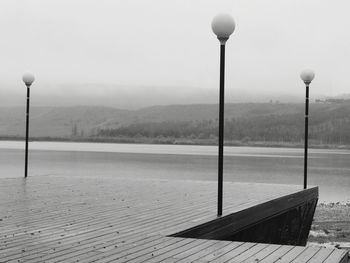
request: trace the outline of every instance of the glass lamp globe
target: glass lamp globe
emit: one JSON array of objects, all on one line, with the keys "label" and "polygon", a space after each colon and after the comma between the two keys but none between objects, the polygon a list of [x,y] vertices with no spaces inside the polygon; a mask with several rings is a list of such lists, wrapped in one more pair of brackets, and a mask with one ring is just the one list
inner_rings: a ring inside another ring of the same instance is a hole
[{"label": "glass lamp globe", "polygon": [[300,75],[301,79],[307,84],[311,83],[311,82],[314,78],[315,77],[315,73],[310,69],[306,69],[304,70],[300,73]]},{"label": "glass lamp globe", "polygon": [[235,29],[235,22],[231,15],[223,13],[219,14],[217,14],[213,19],[211,24],[212,30],[219,40],[227,40],[234,31]]},{"label": "glass lamp globe", "polygon": [[29,86],[33,83],[35,79],[34,75],[30,72],[25,72],[22,77],[23,82],[28,86],[29,84]]}]

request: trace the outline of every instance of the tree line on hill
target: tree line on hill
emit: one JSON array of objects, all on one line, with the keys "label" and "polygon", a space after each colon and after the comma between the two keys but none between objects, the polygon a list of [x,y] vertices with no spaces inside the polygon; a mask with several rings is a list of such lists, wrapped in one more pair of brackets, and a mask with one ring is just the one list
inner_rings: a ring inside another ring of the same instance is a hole
[{"label": "tree line on hill", "polygon": [[[286,114],[282,115],[273,115],[242,117],[227,119],[225,121],[225,140],[229,141],[252,142],[270,142],[293,143],[302,143],[304,139],[304,118],[303,114]],[[165,138],[198,140],[217,140],[218,128],[218,119],[209,119],[211,120],[191,121],[180,121],[170,122],[166,121],[160,122],[140,122],[116,128],[106,128],[98,130],[97,136],[108,138],[124,137],[135,138]],[[309,122],[309,139],[311,143],[317,144],[350,145],[350,119],[349,108],[339,108],[334,111],[328,111],[314,112]]]}]

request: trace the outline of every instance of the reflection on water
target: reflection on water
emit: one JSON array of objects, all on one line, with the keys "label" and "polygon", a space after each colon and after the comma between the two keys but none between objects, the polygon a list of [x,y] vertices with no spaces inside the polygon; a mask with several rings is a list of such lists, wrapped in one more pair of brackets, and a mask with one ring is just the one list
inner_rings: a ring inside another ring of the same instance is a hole
[{"label": "reflection on water", "polygon": [[[136,144],[70,143],[56,142],[30,142],[29,176],[41,175],[96,176],[143,177],[167,179],[217,180],[217,147],[213,146],[152,145]],[[268,183],[302,184],[303,176],[303,149],[289,148],[235,147],[225,147],[224,179],[228,181],[234,181]],[[350,153],[346,150],[311,149],[310,153],[309,168],[309,183],[320,186],[320,200],[345,201],[350,200],[350,194],[348,190],[350,186]],[[0,161],[1,177],[23,177],[24,149],[24,142],[13,142],[1,141],[0,146]]]}]

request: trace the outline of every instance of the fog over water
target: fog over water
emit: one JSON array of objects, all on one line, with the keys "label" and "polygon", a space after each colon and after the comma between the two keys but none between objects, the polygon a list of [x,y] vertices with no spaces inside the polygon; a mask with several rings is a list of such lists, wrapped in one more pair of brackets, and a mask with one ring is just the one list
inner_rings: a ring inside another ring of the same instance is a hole
[{"label": "fog over water", "polygon": [[227,43],[226,60],[226,98],[227,102],[244,101],[266,101],[273,99],[287,101],[301,101],[304,94],[304,88],[299,78],[299,73],[304,67],[313,68],[316,74],[311,90],[311,98],[349,93],[348,62],[350,58],[350,38],[348,32],[350,21],[348,14],[350,1],[313,0],[277,1],[241,0],[231,1],[195,0],[191,1],[149,0],[114,1],[110,0],[51,0],[2,0],[0,4],[0,29],[1,33],[0,54],[0,104],[5,105],[16,105],[23,104],[24,89],[21,79],[22,72],[28,69],[35,73],[36,79],[32,89],[32,105],[105,105],[126,108],[134,108],[158,104],[191,103],[212,103],[217,101],[219,57],[219,44],[209,26],[215,13],[224,12],[232,14],[236,21],[236,30]]}]

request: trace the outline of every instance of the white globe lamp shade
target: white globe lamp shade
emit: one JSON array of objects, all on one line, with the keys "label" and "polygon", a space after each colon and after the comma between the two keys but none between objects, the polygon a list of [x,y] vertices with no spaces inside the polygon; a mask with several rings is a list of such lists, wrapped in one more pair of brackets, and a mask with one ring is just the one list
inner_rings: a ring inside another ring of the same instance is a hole
[{"label": "white globe lamp shade", "polygon": [[28,86],[29,86],[33,83],[35,79],[34,75],[30,72],[25,72],[22,77],[23,82]]},{"label": "white globe lamp shade", "polygon": [[219,40],[221,39],[226,40],[227,40],[234,31],[235,29],[235,22],[231,15],[223,13],[219,14],[217,14],[213,19],[211,24],[212,30]]},{"label": "white globe lamp shade", "polygon": [[315,77],[315,73],[310,69],[307,69],[303,70],[300,74],[300,76],[304,83],[308,84],[311,83],[311,82],[314,78]]}]

